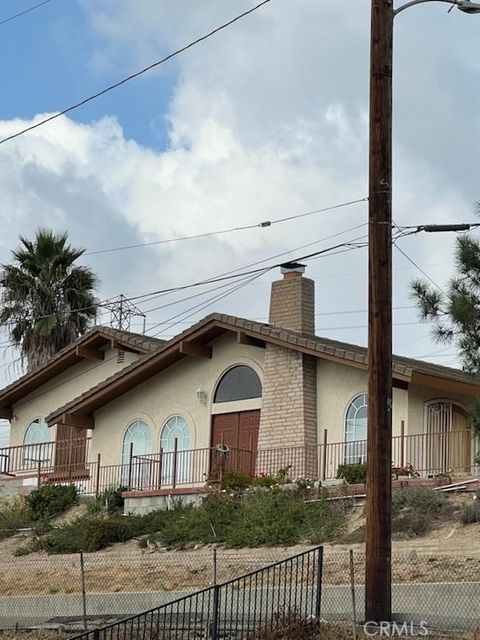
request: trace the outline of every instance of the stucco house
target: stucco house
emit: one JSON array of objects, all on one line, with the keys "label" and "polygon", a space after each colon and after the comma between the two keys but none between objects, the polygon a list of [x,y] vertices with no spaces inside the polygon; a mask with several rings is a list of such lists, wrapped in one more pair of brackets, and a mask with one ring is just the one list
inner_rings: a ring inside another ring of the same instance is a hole
[{"label": "stucco house", "polygon": [[[303,275],[304,267],[293,262],[282,267],[283,277],[272,284],[269,321],[265,324],[227,315],[211,314],[168,342],[98,326],[40,368],[0,391],[0,417],[11,420],[11,447],[0,451],[0,470],[11,476],[38,472],[38,481],[76,481],[87,493],[120,483],[127,487],[129,500],[152,498],[174,493],[186,494],[202,490],[209,475],[215,476],[227,464],[247,473],[274,473],[287,466],[291,477],[335,478],[339,464],[366,461],[367,353],[365,348],[315,336],[314,282]],[[463,474],[477,472],[477,445],[466,415],[469,399],[480,392],[480,384],[463,371],[402,357],[393,358],[393,464],[401,467],[411,464],[420,473],[427,476],[445,472]]]}]

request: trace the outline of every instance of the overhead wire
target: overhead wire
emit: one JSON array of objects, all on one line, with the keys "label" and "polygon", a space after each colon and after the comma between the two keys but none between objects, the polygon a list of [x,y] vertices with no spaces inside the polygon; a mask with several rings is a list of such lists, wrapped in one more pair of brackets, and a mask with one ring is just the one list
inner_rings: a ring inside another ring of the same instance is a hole
[{"label": "overhead wire", "polygon": [[413,259],[409,257],[409,255],[394,242],[395,247],[409,262],[429,280],[440,292],[448,298],[448,295],[438,283],[433,280],[429,274],[420,267]]},{"label": "overhead wire", "polygon": [[38,128],[60,117],[77,109],[111,91],[150,71],[216,34],[256,11],[272,0],[263,0],[263,1],[210,31],[202,36],[155,62],[91,95],[68,107],[34,124],[24,128],[0,140],[0,144],[7,142]]},{"label": "overhead wire", "polygon": [[[259,278],[264,273],[257,273],[251,277],[243,279],[240,283],[236,282],[234,286],[222,294],[218,294],[203,303],[194,306],[177,315],[170,318],[158,324],[150,329],[150,331],[169,322],[177,317],[181,316],[183,320],[187,319],[215,303],[228,296]],[[165,331],[169,330],[178,324],[178,321],[166,327]],[[156,337],[164,331],[154,333],[152,337]],[[183,315],[191,310],[193,312],[188,315]]]},{"label": "overhead wire", "polygon": [[191,235],[174,237],[156,241],[127,245],[92,251],[85,252],[82,256],[89,256],[140,248],[161,245],[176,242],[203,238],[227,234],[235,232],[255,229],[260,228],[269,228],[275,225],[310,216],[328,212],[363,202],[368,201],[368,197],[358,199],[306,212],[272,220],[265,220],[257,223],[213,231]]},{"label": "overhead wire", "polygon": [[[160,296],[175,292],[228,280],[258,273],[263,271],[265,267],[247,271],[242,270],[289,254],[339,236],[365,226],[369,223],[363,223],[342,231],[294,248],[255,262],[223,273],[217,276],[205,279],[192,283],[158,290],[144,294],[124,298],[124,300],[129,302],[136,301],[137,303],[142,299],[146,299],[150,301]],[[100,308],[107,303],[114,301],[115,296],[99,302],[94,305],[90,305],[75,309],[70,309],[64,313],[70,314],[96,308]],[[305,259],[343,247],[350,243],[341,243],[327,249],[294,259],[298,260]],[[47,314],[35,317],[32,321],[36,321],[51,317],[56,314]],[[278,267],[283,263],[277,263],[268,266],[268,271]],[[4,323],[3,326],[14,325],[15,321]],[[348,241],[353,242],[359,240],[359,237]]]},{"label": "overhead wire", "polygon": [[0,20],[0,26],[19,18],[43,6],[52,1],[53,0],[44,0],[16,14],[10,16],[6,18]]}]

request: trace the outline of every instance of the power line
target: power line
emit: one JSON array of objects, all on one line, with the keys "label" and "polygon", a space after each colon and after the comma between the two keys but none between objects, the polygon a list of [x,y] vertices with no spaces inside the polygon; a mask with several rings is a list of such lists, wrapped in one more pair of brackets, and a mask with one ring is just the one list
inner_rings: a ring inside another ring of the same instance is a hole
[{"label": "power line", "polygon": [[150,242],[127,245],[100,250],[86,252],[82,255],[87,256],[96,255],[132,249],[159,245],[188,240],[197,239],[247,230],[270,227],[276,224],[282,223],[305,217],[330,211],[367,201],[368,197],[359,199],[326,207],[286,217],[273,220],[268,220],[257,223],[198,234],[186,236],[181,236]]},{"label": "power line", "polygon": [[[279,262],[259,268],[246,271],[240,271],[242,270],[294,252],[342,235],[356,229],[366,226],[367,222],[345,230],[269,257],[224,273],[214,277],[188,284],[159,290],[136,296],[125,297],[125,301],[129,301],[145,299],[151,300],[162,295],[197,287],[247,276],[272,270],[281,266],[284,262]],[[352,243],[367,237],[362,236],[306,255],[294,257],[290,260],[309,260],[347,246],[350,251]],[[82,311],[93,308],[100,308],[113,299],[107,299],[96,304],[76,309],[71,309],[65,312],[69,314]],[[48,314],[31,318],[32,322],[51,317],[60,314]],[[5,326],[16,324],[12,321],[2,325]]]},{"label": "power line", "polygon": [[0,140],[0,144],[7,142],[54,120],[72,111],[77,109],[128,82],[157,67],[207,39],[226,28],[259,9],[263,6],[270,2],[270,0],[264,0],[260,3],[230,20],[163,58],[132,74],[94,94],[66,108],[61,111]]},{"label": "power line", "polygon": [[432,279],[415,261],[406,254],[404,250],[402,250],[394,241],[394,245],[399,252],[418,270],[438,289],[441,293],[447,297],[449,297],[447,293],[443,290],[441,286]]},{"label": "power line", "polygon": [[[230,295],[241,288],[248,285],[256,279],[260,277],[264,273],[257,273],[251,277],[243,279],[239,284],[238,282],[225,293],[214,296],[205,302],[196,305],[158,324],[150,329],[150,331],[159,326],[166,324],[172,320],[181,316],[183,321],[187,319],[222,299]],[[180,322],[176,322],[165,328],[166,332],[175,326]],[[156,332],[152,337],[156,337],[164,331]],[[193,313],[186,315],[183,314],[193,310]],[[266,273],[267,269],[263,272]]]},{"label": "power line", "polygon": [[[363,329],[367,329],[369,325],[355,325],[353,326],[339,326],[321,327],[316,331],[327,331],[346,330]],[[393,323],[393,326],[411,326],[423,324],[421,321],[412,321],[410,322],[403,322]]]},{"label": "power line", "polygon": [[43,1],[14,15],[8,17],[4,19],[0,20],[0,25],[2,25],[14,20],[28,13],[33,11],[50,2],[52,1],[50,0],[43,0]]}]

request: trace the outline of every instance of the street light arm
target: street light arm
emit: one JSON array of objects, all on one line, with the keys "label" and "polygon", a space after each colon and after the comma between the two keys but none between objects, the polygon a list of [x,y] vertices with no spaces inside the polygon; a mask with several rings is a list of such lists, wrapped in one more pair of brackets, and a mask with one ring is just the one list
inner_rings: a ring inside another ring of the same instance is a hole
[{"label": "street light arm", "polygon": [[459,10],[463,11],[463,12],[472,14],[476,13],[480,13],[480,4],[476,2],[472,2],[469,0],[412,0],[394,10],[394,15],[396,16],[401,12],[413,6],[430,2],[444,2],[449,4],[453,6],[457,6]]}]

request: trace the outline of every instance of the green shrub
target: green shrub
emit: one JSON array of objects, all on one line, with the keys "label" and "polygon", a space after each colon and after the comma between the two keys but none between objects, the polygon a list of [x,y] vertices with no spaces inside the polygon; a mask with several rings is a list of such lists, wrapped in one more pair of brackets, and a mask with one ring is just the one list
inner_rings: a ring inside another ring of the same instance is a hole
[{"label": "green shrub", "polygon": [[420,487],[418,488],[409,488],[399,491],[395,491],[392,495],[392,514],[398,513],[403,509],[410,508],[424,515],[430,516],[434,516],[440,512],[447,504],[448,500],[446,496],[440,492],[436,492],[428,488]]},{"label": "green shrub", "polygon": [[245,473],[237,472],[233,471],[229,471],[224,473],[222,477],[222,487],[228,491],[238,491],[242,490],[251,485],[253,481],[251,476]]},{"label": "green shrub", "polygon": [[104,512],[111,514],[123,513],[124,501],[122,494],[127,488],[120,486],[114,489],[107,489],[100,493],[97,497],[90,499],[87,503],[87,511],[92,514],[98,514]]},{"label": "green shrub", "polygon": [[364,484],[366,481],[366,464],[342,464],[338,466],[336,477],[339,478],[344,478],[348,484]]},{"label": "green shrub", "polygon": [[290,545],[302,542],[309,542],[316,544],[329,540],[343,528],[345,519],[343,514],[329,502],[322,500],[311,503],[305,503],[301,498],[281,489],[275,487],[266,491],[256,491],[243,501],[236,518],[231,521],[225,536],[225,544],[230,547],[248,547]]},{"label": "green shrub", "polygon": [[466,524],[480,523],[480,498],[468,504],[463,505],[460,515],[461,520],[463,524],[468,525]]},{"label": "green shrub", "polygon": [[392,493],[392,529],[393,533],[401,534],[408,537],[414,537],[424,535],[430,531],[436,522],[446,515],[451,507],[446,496],[441,493],[432,491],[430,488],[410,488]]},{"label": "green shrub", "polygon": [[78,518],[71,523],[67,523],[55,529],[39,540],[39,547],[50,553],[76,553],[82,550],[88,552],[94,552],[119,542],[125,542],[145,532],[141,516],[95,516],[87,514]]},{"label": "green shrub", "polygon": [[31,527],[31,519],[25,501],[18,498],[17,499],[5,500],[0,505],[0,539],[6,538],[16,534],[21,529]]},{"label": "green shrub", "polygon": [[218,542],[228,547],[249,547],[285,545],[307,542],[318,544],[330,540],[342,530],[345,522],[345,510],[336,504],[323,499],[307,504],[299,494],[276,487],[268,488],[258,487],[243,495],[225,492],[213,492],[207,495],[199,505],[187,505],[178,500],[167,509],[158,510],[142,516],[126,516],[88,513],[39,537],[36,546],[50,553],[74,553],[80,551],[96,551],[118,542],[124,542],[133,538],[140,538],[139,543],[142,548],[147,547],[147,540],[159,546],[182,548],[190,544]]},{"label": "green shrub", "polygon": [[26,497],[26,502],[29,515],[32,521],[49,520],[63,513],[72,506],[77,503],[78,499],[77,491],[74,485],[44,485],[33,491]]}]

